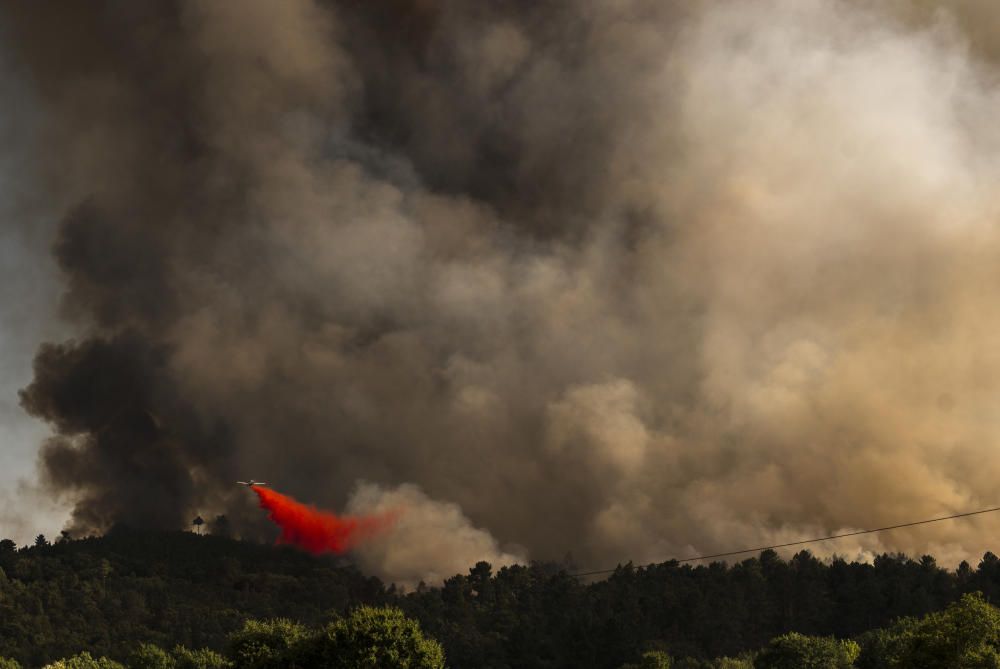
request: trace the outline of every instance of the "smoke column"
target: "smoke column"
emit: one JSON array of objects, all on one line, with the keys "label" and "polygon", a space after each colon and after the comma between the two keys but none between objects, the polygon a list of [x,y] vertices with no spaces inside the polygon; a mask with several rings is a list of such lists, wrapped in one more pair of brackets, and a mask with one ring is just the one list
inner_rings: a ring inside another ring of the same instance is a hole
[{"label": "smoke column", "polygon": [[[235,472],[257,471],[294,484],[294,496],[363,516],[405,500],[407,516],[356,552],[380,577],[438,581],[462,562],[573,558],[581,568],[686,557],[994,506],[1000,477],[1000,308],[1000,4],[981,0],[481,0],[169,0],[0,2],[0,59],[17,80],[12,148],[22,197],[56,211],[51,257],[36,260],[61,275],[63,317],[74,336],[39,345],[21,406],[53,430],[39,449],[40,486],[72,507],[73,533],[102,532],[117,522],[177,529],[194,513],[226,513],[244,537],[272,529],[233,481]],[[995,549],[998,519],[982,518],[818,546],[849,555],[889,549],[932,554],[950,563]],[[31,225],[12,211],[3,225]]]},{"label": "smoke column", "polygon": [[389,528],[395,520],[398,512],[392,512],[377,516],[341,516],[306,505],[266,487],[251,486],[259,498],[260,507],[268,511],[268,518],[281,528],[279,543],[294,545],[316,554],[331,552],[338,554],[345,553],[366,540]]}]

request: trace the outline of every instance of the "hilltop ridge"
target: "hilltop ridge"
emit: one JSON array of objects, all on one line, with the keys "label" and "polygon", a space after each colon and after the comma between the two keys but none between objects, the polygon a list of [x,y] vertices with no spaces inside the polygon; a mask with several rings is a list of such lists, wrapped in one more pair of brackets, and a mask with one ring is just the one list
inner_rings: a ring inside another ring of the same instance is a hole
[{"label": "hilltop ridge", "polygon": [[981,591],[989,601],[1000,601],[1000,559],[988,552],[976,568],[964,563],[956,570],[942,569],[929,555],[917,560],[900,555],[881,555],[870,564],[835,560],[824,563],[803,550],[786,562],[771,551],[733,564],[683,565],[671,561],[646,567],[621,566],[608,579],[589,583],[570,575],[564,565],[541,563],[499,569],[481,562],[437,587],[423,586],[407,594],[362,573],[343,558],[312,556],[289,547],[264,545],[216,536],[119,528],[105,536],[18,548],[11,541],[0,542],[0,654],[34,666],[84,650],[122,659],[138,641],[219,649],[246,618],[286,617],[310,625],[321,624],[360,604],[397,604],[445,647],[450,666],[615,667],[645,649],[663,647],[683,656],[714,657],[762,647],[769,639],[789,631],[848,638],[887,624],[897,618],[940,610],[966,592]]}]

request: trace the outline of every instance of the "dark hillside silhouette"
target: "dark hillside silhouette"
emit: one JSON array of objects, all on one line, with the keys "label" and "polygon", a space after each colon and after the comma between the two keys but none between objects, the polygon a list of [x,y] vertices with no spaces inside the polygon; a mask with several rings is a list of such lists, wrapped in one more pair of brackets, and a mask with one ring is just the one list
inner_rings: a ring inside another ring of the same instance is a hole
[{"label": "dark hillside silhouette", "polygon": [[965,563],[954,571],[940,568],[930,556],[915,560],[899,555],[881,555],[871,564],[820,561],[803,550],[786,562],[770,551],[735,564],[684,565],[668,562],[641,568],[622,566],[606,580],[587,583],[557,565],[542,563],[493,570],[483,562],[437,586],[404,593],[358,571],[343,558],[313,557],[294,549],[238,541],[221,536],[117,529],[104,537],[39,543],[19,550],[11,541],[0,541],[0,654],[32,667],[85,650],[121,660],[140,642],[222,650],[228,637],[248,619],[288,618],[312,626],[324,624],[360,604],[397,605],[444,646],[449,667],[617,667],[649,650],[668,649],[671,655],[710,658],[763,648],[772,639],[787,632],[851,638],[905,616],[920,616],[943,609],[966,592],[982,591],[987,601],[1000,601],[1000,559],[989,552],[975,569]]}]

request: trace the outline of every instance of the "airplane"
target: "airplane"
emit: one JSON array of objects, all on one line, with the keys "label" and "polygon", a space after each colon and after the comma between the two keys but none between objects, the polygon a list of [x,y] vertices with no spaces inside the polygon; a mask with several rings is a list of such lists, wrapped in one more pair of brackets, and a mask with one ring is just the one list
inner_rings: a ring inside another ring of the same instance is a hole
[{"label": "airplane", "polygon": [[238,484],[243,485],[250,487],[259,486],[265,486],[269,485],[265,482],[260,482],[255,480],[251,478],[249,481],[237,481]]}]

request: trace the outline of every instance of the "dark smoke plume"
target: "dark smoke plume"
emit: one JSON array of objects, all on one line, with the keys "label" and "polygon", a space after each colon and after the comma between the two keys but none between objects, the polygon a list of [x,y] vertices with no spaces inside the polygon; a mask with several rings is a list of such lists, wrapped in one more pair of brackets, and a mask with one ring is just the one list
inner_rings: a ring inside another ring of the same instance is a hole
[{"label": "dark smoke plume", "polygon": [[[110,339],[93,339],[61,345],[44,344],[35,359],[35,381],[20,394],[23,407],[32,414],[50,422],[59,433],[41,448],[40,459],[47,483],[56,489],[76,492],[74,522],[77,529],[106,528],[118,522],[167,528],[181,527],[192,499],[199,469],[216,465],[227,449],[224,429],[200,421],[173,392],[175,388],[166,376],[167,350],[151,348],[148,341],[127,331]],[[179,436],[164,431],[159,416],[169,416],[174,426],[183,426]],[[181,505],[170,505],[171,500],[181,500]]]},{"label": "dark smoke plume", "polygon": [[[176,528],[194,512],[226,512],[245,534],[256,532],[253,512],[231,482],[249,474],[279,481],[299,497],[359,514],[407,503],[407,519],[361,557],[374,571],[410,582],[484,558],[499,562],[573,554],[582,567],[665,559],[993,505],[1000,464],[993,447],[1000,360],[995,354],[1000,133],[996,123],[1000,10],[977,2],[813,0],[448,1],[434,0],[79,2],[5,3],[0,18],[5,56],[38,107],[26,172],[66,213],[53,248],[66,285],[63,312],[80,337],[41,349],[22,405],[55,429],[39,456],[44,484],[74,502],[73,530],[102,531],[117,521]],[[983,552],[982,532],[972,523],[837,543],[837,551],[914,550],[955,558]]]}]

